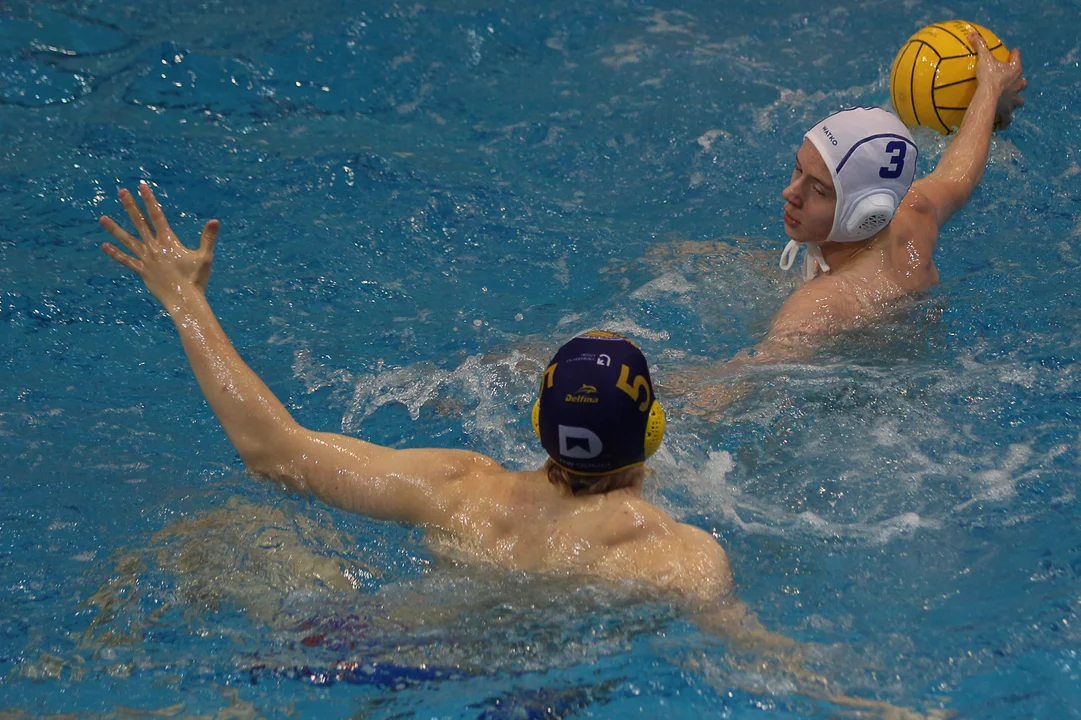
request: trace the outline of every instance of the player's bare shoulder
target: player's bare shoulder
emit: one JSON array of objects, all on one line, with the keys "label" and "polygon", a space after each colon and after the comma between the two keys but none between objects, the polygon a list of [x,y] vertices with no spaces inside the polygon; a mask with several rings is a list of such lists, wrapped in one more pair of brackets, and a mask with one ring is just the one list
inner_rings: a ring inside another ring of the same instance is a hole
[{"label": "player's bare shoulder", "polygon": [[[696,583],[697,590],[693,593],[703,597],[716,597],[730,593],[734,584],[731,567],[728,556],[722,546],[712,534],[700,528],[688,524],[680,523],[679,530],[686,548],[687,566],[686,578]],[[686,588],[684,592],[691,592],[692,588]]]},{"label": "player's bare shoulder", "polygon": [[733,584],[731,567],[726,552],[711,534],[697,527],[677,521],[659,508],[637,497],[627,508],[634,512],[623,517],[623,547],[637,569],[637,574],[656,585],[689,597],[713,598],[730,593]]},{"label": "player's bare shoulder", "polygon": [[890,224],[888,243],[885,247],[894,276],[905,292],[917,292],[925,290],[938,283],[939,276],[932,257],[937,245],[939,228],[935,218],[934,204],[927,198],[925,189],[914,186],[906,195],[898,213]]}]

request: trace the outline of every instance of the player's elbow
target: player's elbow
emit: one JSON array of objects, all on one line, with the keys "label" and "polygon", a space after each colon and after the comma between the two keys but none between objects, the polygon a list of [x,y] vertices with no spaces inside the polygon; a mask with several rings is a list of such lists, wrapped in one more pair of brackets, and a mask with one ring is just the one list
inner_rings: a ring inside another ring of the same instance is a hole
[{"label": "player's elbow", "polygon": [[300,437],[308,431],[295,423],[271,428],[250,428],[230,438],[234,446],[248,470],[255,474],[280,480],[287,480],[288,470],[298,459],[296,448]]},{"label": "player's elbow", "polygon": [[907,199],[912,210],[918,215],[930,218],[938,228],[942,228],[949,219],[969,201],[975,189],[975,184],[959,180],[942,179],[930,177],[928,181],[916,192],[910,192]]}]

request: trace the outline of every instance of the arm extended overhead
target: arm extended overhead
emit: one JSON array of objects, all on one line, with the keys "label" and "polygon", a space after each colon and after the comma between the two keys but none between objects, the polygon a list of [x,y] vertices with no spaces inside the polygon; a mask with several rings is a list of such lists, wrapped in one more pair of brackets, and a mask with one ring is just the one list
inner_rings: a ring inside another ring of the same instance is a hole
[{"label": "arm extended overhead", "polygon": [[283,482],[294,491],[310,493],[329,504],[376,518],[445,525],[454,504],[458,479],[468,475],[502,471],[498,464],[483,455],[463,450],[424,449],[396,450],[338,434],[314,432],[301,426],[254,371],[242,359],[223,330],[205,297],[219,225],[215,219],[205,224],[198,250],[189,250],[177,239],[149,185],[142,184],[139,190],[151,220],[147,221],[131,193],[121,189],[119,196],[141,239],[137,239],[106,216],[100,222],[131,254],[125,253],[109,242],[102,246],[107,255],[139,275],[173,320],[196,379],[236,450],[251,471]]},{"label": "arm extended overhead", "polygon": [[929,212],[939,229],[967,202],[981,180],[987,163],[991,135],[995,129],[1005,129],[1011,124],[1014,111],[1025,103],[1020,94],[1029,84],[1023,76],[1020,50],[1011,50],[1009,62],[998,61],[991,53],[979,33],[971,32],[968,38],[978,53],[977,75],[977,87],[956,135],[944,151],[934,171],[914,183],[910,194],[917,196],[919,205]]}]

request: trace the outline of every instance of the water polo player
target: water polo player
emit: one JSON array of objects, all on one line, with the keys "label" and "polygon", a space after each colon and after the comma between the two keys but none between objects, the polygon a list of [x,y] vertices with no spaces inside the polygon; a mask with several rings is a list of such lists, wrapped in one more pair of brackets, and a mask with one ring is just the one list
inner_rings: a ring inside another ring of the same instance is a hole
[{"label": "water polo player", "polygon": [[898,297],[927,289],[939,281],[933,255],[941,228],[968,200],[983,176],[993,129],[1009,127],[1013,111],[1024,103],[1019,94],[1026,87],[1019,50],[1012,51],[1009,62],[997,61],[977,32],[968,37],[978,53],[977,88],[959,129],[931,174],[913,182],[917,149],[907,128],[893,115],[879,108],[855,108],[832,115],[810,129],[797,153],[791,183],[783,190],[785,231],[790,240],[782,255],[781,266],[790,268],[800,247],[806,248],[804,267],[806,282],[789,297],[777,313],[767,338],[750,353],[737,356],[737,361],[782,359],[806,354],[818,336],[853,327],[881,315]]},{"label": "water polo player", "polygon": [[[802,668],[800,646],[789,638],[768,631],[734,598],[732,574],[726,553],[710,533],[676,520],[642,497],[646,459],[661,443],[666,423],[644,357],[632,341],[610,332],[585,333],[562,346],[542,374],[531,420],[549,457],[541,468],[513,473],[479,452],[448,449],[392,449],[340,434],[313,431],[301,426],[237,352],[219,324],[205,297],[219,225],[214,219],[205,225],[198,250],[187,249],[175,236],[148,184],[139,188],[149,215],[149,222],[128,190],[120,190],[120,199],[138,233],[137,239],[106,216],[100,222],[130,254],[107,242],[102,249],[117,262],[139,275],[153,296],[171,316],[201,390],[249,470],[337,507],[379,519],[420,525],[436,548],[509,570],[563,573],[636,583],[684,600],[696,623],[705,630],[728,636],[738,647],[768,653],[777,671],[796,681],[793,691],[886,717],[917,717],[880,701],[840,695],[824,679]],[[348,680],[352,664],[335,665],[333,678]],[[393,669],[394,678],[413,677],[408,669]],[[306,642],[323,642],[316,632]]]},{"label": "water polo player", "polygon": [[632,342],[616,334],[596,332],[576,337],[560,348],[543,374],[532,422],[550,459],[542,468],[512,473],[481,453],[448,449],[392,449],[347,436],[304,429],[237,353],[204,297],[218,230],[217,220],[206,224],[198,251],[186,248],[173,233],[150,187],[142,183],[139,190],[148,212],[149,223],[130,191],[120,190],[120,199],[140,237],[134,237],[106,216],[100,222],[131,254],[107,242],[102,248],[110,257],[136,273],[171,316],[200,387],[248,469],[337,507],[379,519],[417,524],[436,531],[429,536],[449,550],[509,569],[579,573],[614,580],[635,580],[706,603],[726,598],[733,588],[727,555],[710,533],[675,520],[641,497],[646,458],[660,445],[665,426],[644,356]]}]

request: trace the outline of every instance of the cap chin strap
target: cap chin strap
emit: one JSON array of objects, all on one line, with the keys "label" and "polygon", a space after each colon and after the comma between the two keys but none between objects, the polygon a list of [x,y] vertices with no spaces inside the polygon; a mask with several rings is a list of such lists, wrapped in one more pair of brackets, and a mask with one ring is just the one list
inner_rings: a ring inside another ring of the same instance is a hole
[{"label": "cap chin strap", "polygon": [[831,268],[825,261],[818,243],[814,242],[801,243],[791,239],[782,252],[779,267],[784,270],[790,270],[793,264],[801,246],[805,244],[806,248],[804,259],[804,279],[808,281],[814,278],[816,273],[815,264],[825,272],[829,272]]}]

